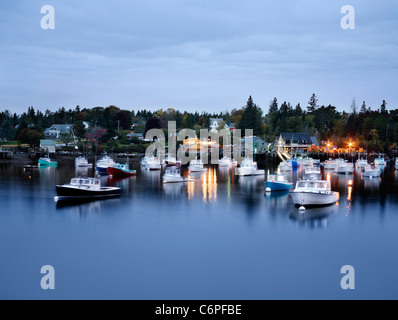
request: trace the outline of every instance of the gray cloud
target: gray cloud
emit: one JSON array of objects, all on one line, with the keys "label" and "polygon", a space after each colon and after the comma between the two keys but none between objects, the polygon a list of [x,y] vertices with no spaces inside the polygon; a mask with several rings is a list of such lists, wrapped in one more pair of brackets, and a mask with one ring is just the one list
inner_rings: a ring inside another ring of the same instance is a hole
[{"label": "gray cloud", "polygon": [[[340,8],[346,3],[342,1],[317,1],[313,0],[291,1],[181,1],[96,1],[95,5],[86,1],[65,0],[31,1],[4,2],[0,6],[0,108],[20,112],[30,105],[40,108],[73,107],[78,104],[84,107],[105,106],[113,104],[126,108],[153,108],[173,106],[181,109],[217,111],[243,106],[249,94],[266,110],[272,97],[305,105],[313,91],[317,94],[321,104],[334,104],[341,109],[349,106],[354,95],[358,101],[366,100],[369,106],[376,107],[386,98],[389,107],[398,107],[397,78],[397,40],[398,20],[395,15],[398,5],[394,1],[382,0],[376,4],[371,1],[350,1],[356,10],[356,30],[343,31],[340,27]],[[56,12],[56,30],[40,30],[40,7],[45,4],[54,5]]]}]

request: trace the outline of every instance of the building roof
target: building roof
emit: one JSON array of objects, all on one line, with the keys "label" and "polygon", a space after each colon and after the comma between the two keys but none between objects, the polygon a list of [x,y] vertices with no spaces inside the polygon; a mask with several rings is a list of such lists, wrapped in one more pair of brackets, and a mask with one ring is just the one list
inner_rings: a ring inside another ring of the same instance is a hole
[{"label": "building roof", "polygon": [[317,138],[315,136],[311,136],[310,138],[312,142],[313,145],[318,146],[319,146],[319,144]]},{"label": "building roof", "polygon": [[55,141],[51,140],[40,140],[40,146],[44,146],[48,147],[49,146],[54,146],[55,148],[56,144]]},{"label": "building roof", "polygon": [[72,124],[54,124],[49,128],[55,127],[55,129],[61,132],[66,132],[70,130],[73,126]]},{"label": "building roof", "polygon": [[299,144],[312,145],[313,143],[309,134],[307,133],[282,133],[280,134],[287,144],[288,143],[295,143]]},{"label": "building roof", "polygon": [[[253,140],[253,143],[266,143],[262,138],[255,136],[250,138],[254,139]],[[241,143],[245,143],[246,138],[243,138],[241,141]]]}]

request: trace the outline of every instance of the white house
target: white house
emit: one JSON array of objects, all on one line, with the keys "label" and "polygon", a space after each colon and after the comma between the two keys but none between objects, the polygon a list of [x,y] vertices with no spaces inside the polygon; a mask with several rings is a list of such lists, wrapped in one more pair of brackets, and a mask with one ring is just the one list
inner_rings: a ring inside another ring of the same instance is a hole
[{"label": "white house", "polygon": [[56,144],[55,141],[51,140],[40,140],[40,148],[45,150],[50,153],[55,153],[56,148]]},{"label": "white house", "polygon": [[72,124],[53,124],[51,127],[46,129],[44,133],[45,133],[46,138],[60,139],[58,138],[60,138],[62,134],[66,133],[73,134],[72,132],[73,126]]},{"label": "white house", "polygon": [[229,129],[229,127],[222,118],[210,118],[209,121],[210,132],[214,132],[216,133],[218,132],[217,128],[224,122],[224,129],[230,130]]}]

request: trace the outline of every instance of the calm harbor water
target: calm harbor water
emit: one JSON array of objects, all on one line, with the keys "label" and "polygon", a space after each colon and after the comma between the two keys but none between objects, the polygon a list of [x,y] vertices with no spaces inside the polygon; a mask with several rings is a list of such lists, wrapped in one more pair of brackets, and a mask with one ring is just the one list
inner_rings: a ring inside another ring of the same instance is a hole
[{"label": "calm harbor water", "polygon": [[[122,187],[123,192],[120,198],[75,205],[61,206],[54,203],[55,185],[66,183],[74,176],[93,172],[75,172],[74,162],[60,164],[59,168],[42,168],[33,172],[24,172],[21,164],[0,164],[0,298],[5,299],[343,299],[398,299],[398,174],[392,166],[385,169],[380,179],[362,179],[359,173],[352,175],[324,174],[323,178],[332,180],[332,189],[340,192],[340,203],[328,207],[308,209],[301,215],[287,192],[265,194],[264,177],[237,177],[232,170],[212,167],[205,174],[190,174],[197,180],[189,183],[163,185],[160,171],[147,172],[135,164],[137,176],[124,179],[102,178],[104,183]],[[340,286],[340,270],[345,264],[355,267],[356,290],[343,291]],[[40,286],[42,265],[52,265],[55,269],[55,290],[42,290]],[[295,182],[302,174],[301,170],[291,173],[290,179]],[[266,171],[273,173],[276,168],[266,167]]]}]

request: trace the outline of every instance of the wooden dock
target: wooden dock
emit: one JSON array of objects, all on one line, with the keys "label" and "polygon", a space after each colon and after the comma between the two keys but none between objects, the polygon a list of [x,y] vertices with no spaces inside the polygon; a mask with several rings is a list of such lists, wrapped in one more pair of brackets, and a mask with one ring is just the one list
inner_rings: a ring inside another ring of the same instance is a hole
[{"label": "wooden dock", "polygon": [[0,151],[0,159],[12,159],[12,153],[11,151],[1,150]]}]

